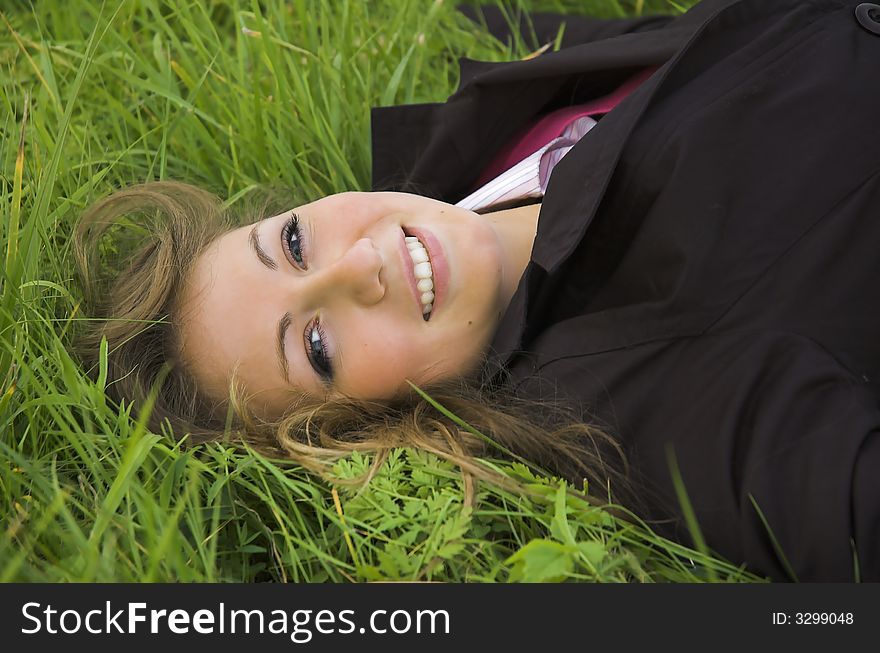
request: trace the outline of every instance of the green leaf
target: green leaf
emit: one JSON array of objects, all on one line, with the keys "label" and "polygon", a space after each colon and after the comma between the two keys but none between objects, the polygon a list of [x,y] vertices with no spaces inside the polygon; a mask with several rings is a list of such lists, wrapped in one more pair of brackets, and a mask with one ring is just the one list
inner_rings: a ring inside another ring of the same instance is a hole
[{"label": "green leaf", "polygon": [[108,375],[108,343],[106,336],[102,336],[99,348],[99,373],[96,385],[101,391],[102,393],[106,390],[106,386]]},{"label": "green leaf", "polygon": [[393,546],[389,545],[385,551],[377,551],[377,557],[379,560],[379,568],[386,578],[397,579],[402,577],[400,561],[405,569],[408,565],[406,563],[406,556],[400,547]]},{"label": "green leaf", "polygon": [[575,538],[568,523],[566,497],[567,499],[566,486],[565,482],[560,482],[556,495],[554,505],[554,515],[551,521],[551,532],[555,538],[565,544],[572,545],[575,543]]},{"label": "green leaf", "polygon": [[403,74],[414,51],[415,45],[412,45],[399,62],[389,81],[385,91],[382,96],[381,103],[382,106],[392,105]]},{"label": "green leaf", "polygon": [[605,558],[607,554],[607,550],[603,542],[596,540],[590,540],[577,543],[577,547],[582,556],[594,567],[598,566]]},{"label": "green leaf", "polygon": [[508,558],[505,562],[514,566],[511,572],[511,579],[523,582],[557,582],[563,579],[572,572],[574,564],[573,556],[579,549],[544,539],[534,539]]}]

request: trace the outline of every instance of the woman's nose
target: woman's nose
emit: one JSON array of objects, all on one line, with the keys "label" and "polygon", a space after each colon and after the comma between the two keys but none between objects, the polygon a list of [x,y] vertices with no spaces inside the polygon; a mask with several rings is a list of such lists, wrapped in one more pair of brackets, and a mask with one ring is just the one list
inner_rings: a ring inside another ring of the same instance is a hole
[{"label": "woman's nose", "polygon": [[370,238],[361,238],[345,251],[338,259],[308,278],[307,284],[311,286],[309,295],[312,301],[324,304],[342,300],[349,300],[368,306],[377,303],[384,297],[385,291],[384,280],[380,274],[383,268],[383,257]]}]

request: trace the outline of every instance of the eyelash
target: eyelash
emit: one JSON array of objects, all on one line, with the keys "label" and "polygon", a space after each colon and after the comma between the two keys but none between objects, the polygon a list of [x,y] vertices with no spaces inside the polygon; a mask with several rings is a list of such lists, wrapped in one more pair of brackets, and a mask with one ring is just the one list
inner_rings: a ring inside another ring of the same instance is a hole
[{"label": "eyelash", "polygon": [[[306,329],[304,333],[304,339],[306,346],[307,355],[312,366],[322,380],[327,384],[332,384],[334,376],[332,358],[327,352],[327,344],[326,335],[318,318],[315,318]],[[313,344],[320,344],[322,353],[316,356]],[[316,340],[313,339],[315,334],[318,336]]]},{"label": "eyelash", "polygon": [[[303,259],[302,232],[299,226],[299,216],[295,213],[291,213],[291,216],[284,225],[281,234],[282,244],[287,255],[293,262],[298,267],[304,270],[307,269]],[[295,258],[290,239],[291,235],[295,236],[299,249],[299,261]]]},{"label": "eyelash", "polygon": [[[307,356],[312,367],[325,384],[332,384],[334,375],[332,362],[333,357],[329,355],[326,335],[319,319],[315,318],[307,327],[303,334]],[[299,225],[299,216],[295,213],[291,213],[291,217],[286,222],[281,232],[282,244],[288,257],[293,261],[296,266],[303,270],[307,269],[303,257],[303,244],[302,231]],[[298,245],[299,262],[295,256],[291,242],[291,236],[295,237],[295,241]],[[314,345],[320,345],[321,353],[316,355]],[[318,339],[313,339],[316,333]]]}]

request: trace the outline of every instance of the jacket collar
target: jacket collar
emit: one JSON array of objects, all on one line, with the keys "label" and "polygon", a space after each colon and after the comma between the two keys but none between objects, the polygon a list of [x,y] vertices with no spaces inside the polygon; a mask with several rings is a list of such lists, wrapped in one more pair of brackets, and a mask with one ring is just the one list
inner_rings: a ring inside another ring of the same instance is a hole
[{"label": "jacket collar", "polygon": [[[596,214],[630,134],[678,62],[711,21],[737,0],[713,3],[711,12],[696,13],[698,6],[687,15],[691,23],[680,26],[674,35],[666,34],[666,62],[645,82],[610,113],[556,165],[542,203],[536,237],[530,260],[491,343],[483,369],[489,379],[498,376],[519,356],[527,356],[528,343],[537,334],[533,332],[544,304],[559,297],[553,290],[560,282],[561,268],[583,239]],[[666,29],[640,36],[660,37]]]},{"label": "jacket collar", "polygon": [[601,95],[613,89],[637,70],[646,66],[658,66],[669,59],[691,31],[687,26],[670,27],[661,30],[623,35],[546,54],[530,60],[509,62],[480,62],[465,58],[459,59],[460,81],[458,89],[446,102],[374,108],[371,113],[373,190],[394,190],[412,192],[454,203],[465,197],[474,181],[499,149],[524,125],[548,108],[548,103],[561,101],[559,94],[567,90],[574,76],[602,86],[596,94]]},{"label": "jacket collar", "polygon": [[668,69],[663,67],[594,127],[588,138],[582,139],[556,166],[543,199],[534,243],[529,262],[491,343],[484,369],[493,377],[510,363],[535,335],[529,328],[537,321],[531,318],[540,310],[540,298],[554,297],[553,287],[559,281],[557,273],[581,242],[594,218],[629,135],[650,101]]}]

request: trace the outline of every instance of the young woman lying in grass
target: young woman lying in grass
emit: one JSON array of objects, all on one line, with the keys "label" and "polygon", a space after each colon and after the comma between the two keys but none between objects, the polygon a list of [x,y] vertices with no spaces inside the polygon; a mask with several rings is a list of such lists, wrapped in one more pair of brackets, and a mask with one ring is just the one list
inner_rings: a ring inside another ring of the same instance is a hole
[{"label": "young woman lying in grass", "polygon": [[[561,50],[506,64],[462,60],[461,86],[446,103],[376,109],[372,119],[373,193],[340,193],[299,206],[232,217],[217,197],[189,185],[163,181],[118,191],[87,211],[77,231],[78,261],[101,323],[83,342],[88,353],[107,337],[113,394],[143,405],[154,386],[159,389],[149,418],[156,429],[166,420],[193,441],[236,440],[318,471],[350,451],[386,452],[397,446],[417,447],[454,461],[469,475],[492,476],[475,458],[500,451],[532,461],[607,499],[607,491],[666,536],[690,543],[685,517],[691,509],[710,547],[735,563],[777,579],[824,580],[880,579],[880,493],[872,470],[880,463],[880,409],[875,381],[880,371],[880,306],[876,301],[879,181],[877,169],[879,95],[871,90],[880,49],[880,6],[869,12],[845,1],[706,0],[682,16],[618,21],[569,20]],[[140,216],[147,240],[118,270],[107,293],[96,276],[95,253],[111,224]],[[535,28],[547,40],[558,31],[560,17],[542,16]]]}]

